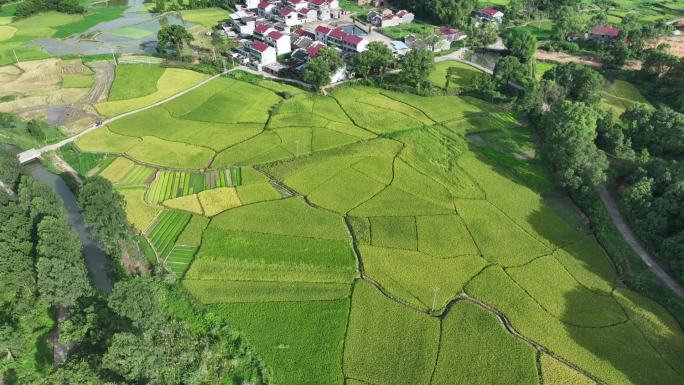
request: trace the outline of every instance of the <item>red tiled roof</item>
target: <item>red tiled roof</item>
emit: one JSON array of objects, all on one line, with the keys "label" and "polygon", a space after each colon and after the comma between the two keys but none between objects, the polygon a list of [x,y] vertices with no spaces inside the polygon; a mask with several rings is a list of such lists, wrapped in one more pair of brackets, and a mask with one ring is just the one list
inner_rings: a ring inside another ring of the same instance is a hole
[{"label": "red tiled roof", "polygon": [[318,43],[318,44],[315,43],[306,49],[308,55],[313,58],[313,57],[317,56],[320,50],[326,45],[319,42]]},{"label": "red tiled roof", "polygon": [[251,48],[263,53],[264,52],[270,48],[270,46],[266,44],[259,41],[254,41],[251,46]]},{"label": "red tiled roof", "polygon": [[273,31],[268,34],[268,37],[273,40],[278,40],[286,35],[278,31]]},{"label": "red tiled roof", "polygon": [[351,44],[355,46],[362,42],[363,40],[364,39],[360,37],[355,35],[350,35],[348,34],[344,39],[344,41]]},{"label": "red tiled roof", "polygon": [[288,8],[280,8],[280,13],[282,16],[286,16],[292,13],[293,11],[292,9]]},{"label": "red tiled roof", "polygon": [[325,26],[320,25],[316,27],[315,31],[316,33],[320,33],[326,35],[328,35],[331,31],[331,29]]},{"label": "red tiled roof", "polygon": [[405,15],[409,14],[409,12],[405,10],[401,10],[397,12],[396,15],[400,17],[404,17]]},{"label": "red tiled roof", "polygon": [[620,29],[611,27],[603,26],[594,26],[590,31],[591,34],[598,35],[614,37],[618,36],[620,32]]},{"label": "red tiled roof", "polygon": [[295,4],[299,4],[305,1],[303,0],[289,0],[290,3]]},{"label": "red tiled roof", "polygon": [[266,25],[260,24],[255,27],[254,31],[258,33],[263,34],[267,32],[270,28],[270,27]]},{"label": "red tiled roof", "polygon": [[305,7],[301,9],[300,8],[299,13],[306,15],[304,14],[306,14],[310,12],[311,10]]},{"label": "red tiled roof", "polygon": [[442,35],[451,35],[459,33],[459,30],[447,27],[448,26],[442,26],[438,28],[438,33]]},{"label": "red tiled roof", "polygon": [[480,11],[481,13],[493,17],[496,13],[500,12],[496,9],[491,7],[485,7]]},{"label": "red tiled roof", "polygon": [[261,1],[258,5],[259,8],[265,8],[271,5],[273,5],[267,1]]},{"label": "red tiled roof", "polygon": [[330,34],[331,37],[335,37],[335,38],[343,40],[347,35],[346,31],[345,33],[341,28],[335,28]]},{"label": "red tiled roof", "polygon": [[320,6],[326,3],[326,0],[311,0],[309,1],[317,6]]},{"label": "red tiled roof", "polygon": [[294,34],[301,36],[306,36],[310,34],[305,30],[302,28],[300,28],[295,31],[294,30]]}]

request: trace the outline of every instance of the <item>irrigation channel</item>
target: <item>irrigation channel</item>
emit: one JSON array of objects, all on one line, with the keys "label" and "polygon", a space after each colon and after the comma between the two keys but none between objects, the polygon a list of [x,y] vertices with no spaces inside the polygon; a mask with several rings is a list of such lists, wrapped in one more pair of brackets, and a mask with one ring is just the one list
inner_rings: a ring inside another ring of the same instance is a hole
[{"label": "irrigation channel", "polygon": [[47,185],[55,191],[63,202],[66,212],[68,222],[77,233],[82,243],[86,266],[93,284],[96,289],[106,294],[111,292],[113,285],[113,281],[109,273],[110,271],[111,261],[101,248],[97,245],[85,223],[74,194],[69,188],[63,179],[58,175],[53,174],[40,164],[34,163],[29,166],[30,172],[34,178]]}]

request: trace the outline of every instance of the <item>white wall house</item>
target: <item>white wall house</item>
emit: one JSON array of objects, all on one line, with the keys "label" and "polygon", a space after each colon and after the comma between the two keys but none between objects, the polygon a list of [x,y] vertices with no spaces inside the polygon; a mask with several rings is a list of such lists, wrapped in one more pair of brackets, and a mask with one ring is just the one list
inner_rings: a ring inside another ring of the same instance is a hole
[{"label": "white wall house", "polygon": [[266,65],[274,63],[277,61],[277,53],[275,48],[264,43],[259,41],[255,41],[251,43],[249,48],[251,57],[254,63],[257,64],[258,69],[261,70],[260,67]]},{"label": "white wall house", "polygon": [[247,9],[255,9],[257,8],[260,1],[261,0],[245,0],[244,3],[244,8]]},{"label": "white wall house", "polygon": [[265,42],[276,49],[277,56],[286,54],[291,52],[291,41],[290,36],[278,31],[271,31],[265,38]]},{"label": "white wall house", "polygon": [[262,1],[258,4],[257,11],[260,17],[269,18],[272,14],[272,13],[275,8],[275,6],[267,1]]}]

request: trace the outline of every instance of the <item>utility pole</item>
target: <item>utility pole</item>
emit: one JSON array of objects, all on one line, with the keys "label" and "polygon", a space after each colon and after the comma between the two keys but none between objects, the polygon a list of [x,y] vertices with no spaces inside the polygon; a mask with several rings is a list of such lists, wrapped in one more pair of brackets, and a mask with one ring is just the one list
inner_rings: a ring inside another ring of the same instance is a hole
[{"label": "utility pole", "polygon": [[16,61],[17,66],[20,67],[20,63],[17,55],[15,50],[14,49],[12,50]]}]

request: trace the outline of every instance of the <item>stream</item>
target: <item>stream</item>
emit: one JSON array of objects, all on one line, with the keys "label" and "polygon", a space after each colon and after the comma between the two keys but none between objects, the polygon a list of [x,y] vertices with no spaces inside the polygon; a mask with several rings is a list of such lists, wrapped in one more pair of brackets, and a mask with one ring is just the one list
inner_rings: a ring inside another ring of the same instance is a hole
[{"label": "stream", "polygon": [[110,268],[110,262],[109,258],[93,239],[81,213],[75,196],[61,177],[50,172],[43,166],[39,164],[33,164],[28,167],[32,176],[36,179],[47,185],[55,191],[62,200],[64,205],[68,222],[77,233],[82,243],[86,266],[92,283],[97,290],[103,293],[108,294],[112,291],[113,281],[109,274]]}]

